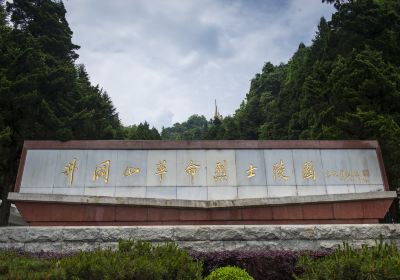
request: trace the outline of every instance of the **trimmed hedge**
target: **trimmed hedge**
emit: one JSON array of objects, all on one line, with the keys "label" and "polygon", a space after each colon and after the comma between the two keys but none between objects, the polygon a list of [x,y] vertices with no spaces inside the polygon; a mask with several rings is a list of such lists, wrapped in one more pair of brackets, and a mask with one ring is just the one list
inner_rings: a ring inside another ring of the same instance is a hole
[{"label": "trimmed hedge", "polygon": [[216,270],[212,271],[210,275],[203,279],[205,280],[254,280],[246,271],[237,267],[228,266],[224,267],[218,268]]}]

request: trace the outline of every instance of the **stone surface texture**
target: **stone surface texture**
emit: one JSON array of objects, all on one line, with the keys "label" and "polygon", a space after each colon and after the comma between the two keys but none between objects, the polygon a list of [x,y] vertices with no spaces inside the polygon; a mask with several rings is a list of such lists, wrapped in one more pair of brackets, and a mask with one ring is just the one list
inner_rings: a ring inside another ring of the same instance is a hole
[{"label": "stone surface texture", "polygon": [[[19,191],[23,193],[33,193],[121,197],[210,200],[298,196],[384,191],[384,181],[381,174],[377,151],[373,149],[319,149],[297,148],[295,149],[199,149],[141,150],[105,149],[99,150],[81,149],[59,150],[46,149],[28,150],[23,168],[21,184]],[[93,179],[94,170],[107,160],[110,160],[108,181],[102,177]],[[70,177],[63,173],[67,164],[76,159],[76,165],[72,184],[70,184]],[[137,173],[127,175],[126,168],[139,168]],[[160,174],[159,164],[165,161],[165,169]],[[187,191],[181,189],[187,187]]]},{"label": "stone surface texture", "polygon": [[154,243],[175,242],[184,249],[200,251],[247,250],[255,249],[260,250],[313,250],[333,248],[346,242],[354,246],[372,245],[381,237],[388,242],[394,242],[400,247],[400,225],[388,224],[364,225],[245,225],[169,226],[83,227],[6,227],[0,228],[0,249],[20,249],[33,252],[43,251],[66,252],[81,250],[85,251],[97,248],[117,248],[118,240],[124,239],[139,240],[146,240]]}]

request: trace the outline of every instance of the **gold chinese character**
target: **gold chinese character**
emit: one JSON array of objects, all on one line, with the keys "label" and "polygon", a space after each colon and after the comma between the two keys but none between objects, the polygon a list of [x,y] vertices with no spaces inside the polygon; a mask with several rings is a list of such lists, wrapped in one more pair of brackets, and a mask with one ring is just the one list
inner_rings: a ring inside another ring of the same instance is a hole
[{"label": "gold chinese character", "polygon": [[69,185],[71,186],[73,182],[74,176],[74,171],[77,169],[76,164],[76,158],[74,158],[72,162],[70,162],[64,167],[64,171],[62,173],[66,175],[69,179]]},{"label": "gold chinese character", "polygon": [[348,181],[346,180],[351,179],[351,172],[346,170],[340,170],[340,179],[343,181]]},{"label": "gold chinese character", "polygon": [[160,176],[160,183],[162,182],[164,174],[167,173],[166,160],[162,160],[164,161],[158,161],[160,162],[156,164],[157,166],[157,167],[155,175]]},{"label": "gold chinese character", "polygon": [[227,163],[225,159],[222,164],[222,162],[218,162],[216,163],[214,179],[215,182],[224,180],[228,180],[228,178],[226,168]]},{"label": "gold chinese character", "polygon": [[338,176],[337,171],[333,170],[329,171],[327,171],[327,175],[328,179],[330,177],[337,177]]},{"label": "gold chinese character", "polygon": [[191,160],[190,161],[186,168],[185,169],[186,174],[189,176],[191,176],[191,181],[193,184],[194,177],[197,173],[198,169],[199,169],[200,165],[196,164]]},{"label": "gold chinese character", "polygon": [[140,168],[130,167],[126,167],[124,174],[125,177],[127,177],[135,174],[140,172]]},{"label": "gold chinese character", "polygon": [[282,159],[281,158],[280,162],[273,164],[273,177],[275,181],[277,178],[284,179],[282,180],[287,181],[289,177],[284,174],[285,170],[284,164]]},{"label": "gold chinese character", "polygon": [[363,183],[368,184],[369,182],[369,176],[370,174],[368,169],[364,169],[363,171],[362,169],[362,177],[360,179],[361,183]]},{"label": "gold chinese character", "polygon": [[255,172],[254,172],[257,168],[254,166],[253,165],[251,162],[249,168],[246,172],[247,174],[248,179],[249,178],[256,176]]},{"label": "gold chinese character", "polygon": [[308,161],[304,164],[303,169],[303,173],[302,171],[303,178],[304,180],[309,179],[316,180],[315,168],[314,163],[313,161]]},{"label": "gold chinese character", "polygon": [[101,161],[100,165],[95,168],[92,179],[94,181],[98,180],[99,178],[103,178],[106,184],[107,182],[108,184],[110,166],[111,162],[110,160],[107,160],[102,162]]}]

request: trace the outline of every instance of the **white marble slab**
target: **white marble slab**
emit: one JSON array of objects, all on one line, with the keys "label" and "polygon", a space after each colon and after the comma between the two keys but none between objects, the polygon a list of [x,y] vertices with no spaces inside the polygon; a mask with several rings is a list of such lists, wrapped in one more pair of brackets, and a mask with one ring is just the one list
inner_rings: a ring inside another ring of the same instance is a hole
[{"label": "white marble slab", "polygon": [[44,188],[42,187],[52,188],[56,171],[56,165],[59,151],[55,150],[29,150],[26,157],[25,166],[21,182],[21,188]]},{"label": "white marble slab", "polygon": [[[59,152],[56,164],[54,180],[54,188],[59,188],[68,189],[69,187],[82,188],[84,187],[87,174],[87,151],[83,150],[64,150]],[[59,189],[56,193],[60,193]]]},{"label": "white marble slab", "polygon": [[177,153],[177,186],[207,186],[207,173],[206,150],[178,150]]},{"label": "white marble slab", "polygon": [[268,196],[268,187],[264,185],[265,186],[238,186],[238,198],[241,199],[261,198],[269,197]]},{"label": "white marble slab", "polygon": [[384,191],[384,189],[383,185],[355,185],[355,192],[358,193],[367,192]]},{"label": "white marble slab", "polygon": [[282,197],[293,196],[297,196],[297,187],[295,186],[268,186],[268,196],[271,197]]},{"label": "white marble slab", "polygon": [[236,175],[235,154],[235,150],[207,150],[206,154],[207,168],[207,185],[211,187],[214,186],[237,186]]},{"label": "white marble slab", "polygon": [[353,180],[355,185],[364,185],[368,184],[375,185],[383,184],[383,183],[380,171],[379,164],[377,156],[376,151],[371,149],[364,149],[362,150],[350,150],[348,151],[350,159],[352,171],[359,176],[353,176]]},{"label": "white marble slab", "polygon": [[148,152],[147,169],[147,186],[177,186],[176,176],[177,168],[176,170],[177,162],[177,152],[169,150],[152,150]]},{"label": "white marble slab", "polygon": [[265,165],[267,178],[267,185],[276,186],[292,186],[296,185],[296,180],[293,163],[293,155],[292,150],[287,150],[275,149],[273,150],[264,150]]},{"label": "white marble slab", "polygon": [[326,186],[327,190],[327,194],[339,194],[350,193],[354,193],[355,191],[354,185],[328,185]]},{"label": "white marble slab", "polygon": [[[147,176],[147,150],[121,150],[117,152],[117,156],[118,160],[114,170],[117,174],[116,179],[116,187],[131,187],[133,186],[138,187],[142,187],[146,186]],[[123,190],[120,191],[123,192]]]},{"label": "white marble slab", "polygon": [[152,198],[171,199],[176,199],[177,197],[177,187],[147,187],[146,192],[146,198]]},{"label": "white marble slab", "polygon": [[[105,196],[197,200],[222,200],[270,197],[304,196],[384,191],[377,154],[374,149],[277,149],[257,150],[236,150],[28,150],[20,189],[22,193],[32,193]],[[109,171],[107,183],[104,176],[99,176],[93,180],[96,168],[108,161]],[[305,174],[304,164],[311,163],[310,168],[316,173]],[[66,172],[68,164],[76,164],[68,171],[73,173],[73,178]],[[165,164],[165,170],[162,169],[160,163]]]},{"label": "white marble slab", "polygon": [[115,196],[115,186],[100,187],[96,186],[97,187],[85,187],[84,191],[84,195],[93,196]]},{"label": "white marble slab", "polygon": [[59,187],[53,188],[53,192],[51,193],[56,194],[73,195],[84,195],[84,188],[82,187],[77,187],[73,186],[71,187],[63,187],[65,188]]},{"label": "white marble slab", "polygon": [[193,187],[189,186],[191,187],[177,187],[177,199],[190,200],[207,200],[208,198],[208,188],[206,187]]},{"label": "white marble slab", "polygon": [[145,187],[116,187],[115,192],[115,197],[126,197],[145,198],[146,196],[146,192],[147,188]]},{"label": "white marble slab", "polygon": [[37,187],[33,188],[32,187],[30,188],[24,187],[20,189],[20,193],[31,193],[48,194],[52,194],[53,188],[41,188]]},{"label": "white marble slab", "polygon": [[208,200],[224,200],[237,199],[238,197],[238,187],[234,186],[215,186],[211,187],[208,187]]},{"label": "white marble slab", "polygon": [[297,194],[300,196],[319,195],[323,195],[327,194],[326,186],[297,186]]},{"label": "white marble slab", "polygon": [[237,182],[238,186],[266,186],[266,176],[264,155],[263,150],[236,150],[236,168]]},{"label": "white marble slab", "polygon": [[[117,151],[109,150],[87,150],[87,161],[85,181],[85,188],[102,187],[107,187],[104,189],[109,189],[110,186],[115,188],[118,175],[121,176],[116,168],[118,164],[117,155]],[[102,169],[102,166],[105,166],[104,170],[106,171],[108,165],[108,180],[106,176],[101,176],[97,177],[94,173],[100,169]],[[88,191],[91,193],[96,191]]]},{"label": "white marble slab", "polygon": [[320,150],[298,149],[293,150],[293,158],[296,180],[296,184],[299,186],[318,186],[325,185],[325,173],[323,169],[322,164]]},{"label": "white marble slab", "polygon": [[353,185],[353,178],[349,175],[351,175],[351,166],[349,154],[348,150],[339,150],[329,149],[327,150],[321,150],[321,154],[322,162],[324,173],[325,181],[327,185]]}]

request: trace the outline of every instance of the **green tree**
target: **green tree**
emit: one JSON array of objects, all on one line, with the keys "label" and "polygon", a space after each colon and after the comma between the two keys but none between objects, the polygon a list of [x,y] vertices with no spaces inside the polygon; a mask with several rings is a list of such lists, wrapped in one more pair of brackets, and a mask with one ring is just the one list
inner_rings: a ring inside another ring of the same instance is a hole
[{"label": "green tree", "polygon": [[337,10],[332,16],[332,21],[320,20],[317,33],[310,47],[301,44],[288,63],[275,66],[270,63],[265,64],[260,74],[256,74],[250,85],[249,91],[240,107],[231,118],[226,118],[220,123],[215,123],[209,130],[207,139],[377,139],[381,145],[391,188],[397,188],[400,183],[399,175],[400,167],[396,159],[400,152],[399,141],[400,111],[400,71],[400,2],[393,0],[355,0],[349,1],[329,0],[325,2],[333,3]]},{"label": "green tree", "polygon": [[156,128],[152,127],[150,130],[149,124],[146,122],[142,123],[141,123],[137,126],[136,135],[136,139],[141,140],[161,140],[159,133]]},{"label": "green tree", "polygon": [[[72,33],[65,18],[65,9],[62,1],[38,0],[16,0],[6,3],[6,10],[4,4],[0,2],[0,149],[2,157],[0,163],[0,185],[2,204],[0,210],[0,225],[7,224],[10,203],[6,199],[9,191],[13,188],[22,145],[24,140],[34,140],[57,139],[61,140],[78,139],[112,139],[121,135],[121,125],[117,114],[108,95],[96,86],[91,85],[87,74],[83,66],[74,64],[78,47],[71,42]],[[6,23],[7,14],[11,20],[10,25]]]},{"label": "green tree", "polygon": [[197,115],[191,115],[186,122],[179,123],[175,123],[172,127],[164,128],[162,129],[161,136],[163,140],[200,140],[204,138],[208,131],[209,123],[206,118],[202,114],[201,116]]}]

